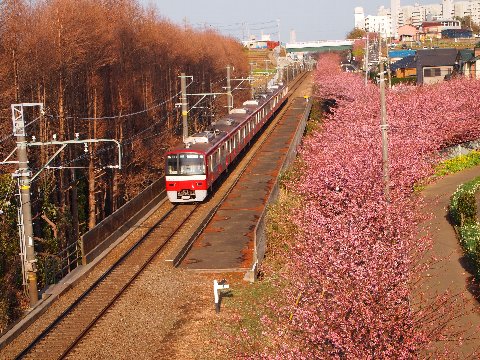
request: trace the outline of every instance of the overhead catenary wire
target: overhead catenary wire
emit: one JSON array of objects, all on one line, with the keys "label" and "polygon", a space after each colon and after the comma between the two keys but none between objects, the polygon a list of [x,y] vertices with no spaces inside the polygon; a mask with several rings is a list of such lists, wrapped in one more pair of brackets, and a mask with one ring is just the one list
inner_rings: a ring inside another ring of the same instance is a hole
[{"label": "overhead catenary wire", "polygon": [[[137,133],[126,139],[121,141],[122,146],[129,145],[133,143],[142,135],[149,131],[156,126],[161,123],[167,120],[169,115],[170,115],[174,112],[170,112],[167,114],[163,114],[159,119]],[[147,109],[133,113],[123,115],[123,117],[128,116],[140,114],[157,107],[167,103],[172,100],[179,96],[182,92],[179,92],[172,96],[168,99]],[[69,165],[75,162],[83,160],[91,156],[91,153],[86,153],[69,160],[64,163],[56,168],[70,168]],[[69,117],[65,117],[81,120],[89,120],[116,119],[120,118],[122,116],[113,116],[111,117],[83,118]],[[103,153],[111,150],[115,146],[107,146],[96,149],[94,153],[97,156]],[[217,84],[226,80],[226,77],[209,84],[212,86]],[[159,134],[158,132],[156,135],[152,135],[146,138],[142,138],[142,140],[149,139]],[[191,86],[194,82],[192,77],[190,82],[187,86]],[[32,180],[32,183],[38,181],[39,178]],[[197,81],[196,83],[201,83]]]}]

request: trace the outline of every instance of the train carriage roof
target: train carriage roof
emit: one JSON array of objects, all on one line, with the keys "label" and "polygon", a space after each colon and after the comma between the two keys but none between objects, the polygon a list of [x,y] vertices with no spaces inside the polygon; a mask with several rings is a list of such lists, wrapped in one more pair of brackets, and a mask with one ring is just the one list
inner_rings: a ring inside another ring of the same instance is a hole
[{"label": "train carriage roof", "polygon": [[204,131],[190,135],[185,141],[186,142],[169,152],[187,152],[192,151],[196,152],[207,153],[216,148],[218,144],[243,126],[249,118],[265,105],[270,99],[283,89],[283,85],[278,86],[272,86],[267,93],[258,94],[255,99],[244,102],[242,108],[233,109],[228,115],[214,122]]}]

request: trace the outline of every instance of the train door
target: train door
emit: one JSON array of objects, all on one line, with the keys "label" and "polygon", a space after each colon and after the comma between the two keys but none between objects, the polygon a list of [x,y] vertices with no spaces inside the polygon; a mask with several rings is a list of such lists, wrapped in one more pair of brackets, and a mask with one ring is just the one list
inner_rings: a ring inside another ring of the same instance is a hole
[{"label": "train door", "polygon": [[208,176],[209,182],[210,187],[215,178],[214,173],[214,168],[215,170],[214,163],[214,154],[213,154],[208,157],[208,164],[209,174]]},{"label": "train door", "polygon": [[220,154],[221,162],[222,169],[225,169],[228,164],[227,156],[228,154],[228,141],[227,141],[218,149],[220,150],[221,148]]},{"label": "train door", "polygon": [[226,143],[226,156],[227,158],[226,163],[227,167],[228,165],[231,161],[232,157],[231,152],[232,154],[232,143],[233,139],[231,137]]}]

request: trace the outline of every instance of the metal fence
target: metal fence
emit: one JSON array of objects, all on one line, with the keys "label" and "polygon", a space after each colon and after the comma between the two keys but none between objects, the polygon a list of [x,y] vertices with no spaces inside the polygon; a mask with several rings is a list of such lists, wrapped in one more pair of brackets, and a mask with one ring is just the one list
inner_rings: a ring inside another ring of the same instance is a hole
[{"label": "metal fence", "polygon": [[79,244],[80,243],[76,242],[70,245],[56,254],[46,254],[40,253],[37,255],[38,265],[39,288],[44,288],[49,285],[56,284],[63,278],[76,268],[81,262],[81,254]]},{"label": "metal fence", "polygon": [[480,140],[478,139],[476,140],[475,140],[459,144],[446,148],[442,151],[440,155],[443,160],[451,159],[461,155],[466,155],[470,153],[471,151],[480,149]]}]

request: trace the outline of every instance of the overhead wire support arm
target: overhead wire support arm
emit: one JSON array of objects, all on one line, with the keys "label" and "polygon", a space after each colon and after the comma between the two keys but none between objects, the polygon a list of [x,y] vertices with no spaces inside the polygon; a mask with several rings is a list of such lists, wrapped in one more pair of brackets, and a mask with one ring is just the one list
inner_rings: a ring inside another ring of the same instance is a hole
[{"label": "overhead wire support arm", "polygon": [[0,165],[13,164],[17,164],[19,163],[18,159],[17,161],[9,161],[9,160],[17,150],[17,148],[14,148],[10,154],[1,162],[0,161]]},{"label": "overhead wire support arm", "polygon": [[190,110],[200,108],[196,106],[200,103],[208,96],[226,95],[226,93],[200,93],[196,94],[185,94],[188,96],[201,96],[201,97],[193,106],[192,105],[188,111],[187,109],[187,113],[190,113]]},{"label": "overhead wire support arm", "polygon": [[[67,145],[72,144],[83,144],[105,142],[113,142],[117,144],[118,150],[118,165],[111,165],[110,167],[114,168],[121,169],[121,165],[122,153],[121,146],[120,142],[114,139],[87,139],[83,140],[75,139],[76,140],[58,141],[55,140],[46,142],[31,142],[26,145],[31,146],[38,146],[59,145],[61,146],[49,160],[42,167],[31,179],[32,182],[44,169],[49,169],[53,167],[48,166],[61,152]],[[57,167],[60,168],[71,168],[69,167]]]},{"label": "overhead wire support arm", "polygon": [[[11,175],[18,180],[18,191],[19,201],[18,214],[20,253],[22,268],[23,283],[30,300],[30,306],[33,307],[38,301],[39,295],[37,285],[37,262],[35,249],[32,217],[31,198],[31,186],[32,182],[44,169],[49,168],[49,164],[70,144],[84,144],[86,153],[88,150],[87,143],[110,142],[114,142],[118,147],[118,164],[110,167],[121,169],[121,162],[122,154],[120,142],[114,139],[90,139],[80,140],[78,132],[73,140],[61,141],[57,141],[55,135],[53,141],[41,142],[36,142],[34,136],[32,142],[27,142],[26,128],[44,116],[44,107],[42,103],[20,103],[22,104],[11,104],[12,116],[13,136],[15,136],[17,145],[15,150],[11,152],[1,164],[18,164],[18,169]],[[27,148],[34,146],[51,146],[49,145],[60,146],[55,153],[39,171],[32,177],[32,172],[29,168],[29,162]],[[40,115],[36,119],[25,125],[25,108],[30,107],[39,107]],[[9,161],[16,150],[18,161]]]}]

